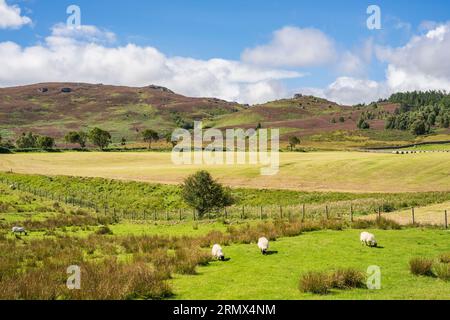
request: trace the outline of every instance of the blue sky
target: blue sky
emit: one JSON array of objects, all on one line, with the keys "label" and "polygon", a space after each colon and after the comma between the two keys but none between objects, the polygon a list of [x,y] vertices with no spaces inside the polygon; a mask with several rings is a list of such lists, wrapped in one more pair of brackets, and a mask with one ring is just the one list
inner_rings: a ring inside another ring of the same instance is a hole
[{"label": "blue sky", "polygon": [[[386,88],[389,78],[386,71],[391,66],[399,72],[401,57],[387,51],[406,47],[414,37],[423,37],[434,28],[447,24],[450,7],[450,1],[358,1],[354,0],[336,1],[294,1],[234,0],[220,1],[204,0],[188,1],[184,0],[155,1],[134,0],[122,1],[92,0],[65,1],[43,0],[6,0],[6,7],[20,9],[20,16],[29,18],[31,22],[2,28],[0,23],[0,43],[12,42],[19,46],[19,52],[37,46],[49,50],[45,57],[29,54],[21,58],[34,65],[33,59],[41,63],[42,59],[52,59],[50,54],[55,52],[55,43],[50,44],[49,37],[55,34],[55,26],[67,20],[66,8],[73,3],[81,8],[82,25],[95,27],[100,32],[115,33],[114,41],[105,41],[64,33],[64,37],[77,38],[77,42],[69,44],[87,55],[86,47],[93,42],[101,49],[123,48],[132,43],[141,49],[152,48],[164,56],[163,65],[177,64],[170,77],[159,65],[155,67],[161,74],[157,76],[148,76],[148,81],[161,81],[155,84],[171,84],[183,94],[200,95],[199,88],[190,89],[188,84],[178,79],[180,74],[195,72],[195,64],[185,71],[186,60],[179,62],[171,58],[180,57],[201,62],[199,72],[217,70],[210,59],[220,59],[245,65],[226,66],[226,73],[239,73],[238,80],[220,79],[215,87],[205,91],[205,95],[212,94],[252,103],[301,91],[310,92],[327,97],[328,90],[339,78],[346,77],[370,87],[375,82],[380,86],[378,95],[389,94],[395,88]],[[284,56],[282,50],[298,51],[297,56],[302,56],[302,47],[298,43],[311,41],[322,36],[323,41],[312,54],[320,54],[324,48],[334,52],[334,57],[324,57],[319,63],[310,59],[272,65],[270,55],[255,62],[261,51],[271,51],[278,56]],[[381,8],[382,30],[369,30],[366,25],[368,5],[376,4]],[[2,74],[0,70],[0,86],[26,83],[42,79],[38,77],[14,79],[14,74]],[[91,79],[113,82],[110,72],[102,78],[99,70],[93,75],[83,73],[59,80],[74,80],[85,81]],[[274,33],[281,30],[279,37],[293,42],[280,49]],[[340,102],[354,102],[365,99],[363,94],[349,95]],[[431,75],[437,84],[443,75],[427,74],[431,70],[425,68],[416,78]],[[248,72],[252,81],[239,76],[254,64],[259,69]],[[356,84],[347,79],[336,87],[352,85],[354,90]],[[63,70],[56,70],[49,80],[58,80],[58,74],[64,74]],[[399,85],[398,89],[422,87],[416,84]],[[244,52],[263,46],[260,50],[244,57]],[[250,89],[261,92],[261,99],[249,93]],[[138,53],[145,62],[159,58],[150,54],[147,59]],[[276,73],[274,77],[260,75],[267,72]],[[411,52],[400,52],[405,57],[410,57]],[[145,81],[146,77],[140,74],[135,77]],[[155,69],[153,65],[148,65],[149,72]],[[298,76],[291,74],[287,76],[286,72],[295,72]],[[321,33],[307,32],[303,30],[314,30]],[[251,87],[246,87],[241,83],[250,83]],[[130,81],[129,85],[141,84],[135,82]],[[448,88],[445,80],[442,89]],[[94,51],[86,59],[96,55]],[[127,63],[119,59],[116,63]],[[61,40],[57,46],[61,50]]]}]

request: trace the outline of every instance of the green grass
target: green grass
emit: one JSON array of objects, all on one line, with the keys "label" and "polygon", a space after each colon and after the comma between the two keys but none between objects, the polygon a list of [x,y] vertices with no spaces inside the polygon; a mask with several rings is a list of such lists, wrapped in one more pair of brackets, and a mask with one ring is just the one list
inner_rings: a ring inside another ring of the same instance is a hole
[{"label": "green grass", "polygon": [[[359,239],[360,230],[332,231],[323,231],[306,233],[298,237],[281,239],[271,244],[271,250],[278,251],[276,255],[262,256],[255,244],[247,245],[234,245],[224,248],[225,255],[232,260],[225,262],[214,262],[207,266],[198,268],[198,276],[176,276],[171,282],[175,289],[176,299],[191,299],[195,300],[214,299],[274,299],[287,300],[312,299],[450,299],[450,284],[439,279],[412,276],[409,271],[409,260],[415,256],[433,257],[450,250],[449,231],[408,229],[399,231],[374,231],[380,244],[384,248],[374,249],[361,246]],[[341,291],[333,289],[331,294],[324,296],[301,293],[298,289],[298,283],[301,275],[310,271],[330,271],[340,268],[353,268],[365,272],[370,265],[381,266],[382,278],[382,290],[357,289]]]},{"label": "green grass", "polygon": [[[184,202],[181,196],[181,187],[174,185],[151,184],[142,182],[128,182],[98,178],[85,178],[61,176],[46,177],[48,176],[0,173],[0,180],[6,179],[11,183],[18,183],[23,190],[34,190],[43,191],[52,195],[57,199],[64,201],[66,196],[72,197],[96,204],[98,209],[103,212],[106,205],[110,214],[114,207],[119,215],[122,211],[138,213],[142,218],[145,209],[147,219],[153,219],[156,210],[157,220],[164,219],[167,212],[171,220],[179,220],[179,209],[183,209],[182,214],[183,219],[192,218],[192,211]],[[348,214],[352,204],[355,215],[375,213],[381,205],[384,212],[398,210],[414,206],[425,206],[450,201],[450,192],[402,193],[354,193],[332,192],[307,192],[288,190],[282,190],[235,188],[231,191],[236,201],[236,205],[228,210],[229,217],[239,218],[244,206],[247,217],[259,218],[260,206],[263,206],[263,214],[273,217],[279,215],[281,206],[283,206],[285,214],[299,215],[302,210],[302,204],[306,205],[307,213],[311,215],[324,213],[327,204],[332,214]]]}]

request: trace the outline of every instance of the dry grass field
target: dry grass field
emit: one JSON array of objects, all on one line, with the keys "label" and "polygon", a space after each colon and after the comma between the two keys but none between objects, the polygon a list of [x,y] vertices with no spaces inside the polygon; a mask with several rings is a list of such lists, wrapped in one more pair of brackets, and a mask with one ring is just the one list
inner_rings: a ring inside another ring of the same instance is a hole
[{"label": "dry grass field", "polygon": [[216,166],[198,165],[189,165],[175,166],[172,162],[170,153],[145,152],[111,153],[89,152],[85,153],[66,152],[68,153],[40,153],[0,155],[0,171],[12,171],[18,173],[96,177],[170,184],[180,183],[186,176],[200,169],[208,170],[223,183],[236,187],[287,189],[313,191],[378,192],[388,193],[401,192],[450,191],[450,154],[446,153],[413,154],[403,155],[349,152],[280,153],[280,173],[273,176],[260,176],[260,166],[244,165],[220,165]]}]

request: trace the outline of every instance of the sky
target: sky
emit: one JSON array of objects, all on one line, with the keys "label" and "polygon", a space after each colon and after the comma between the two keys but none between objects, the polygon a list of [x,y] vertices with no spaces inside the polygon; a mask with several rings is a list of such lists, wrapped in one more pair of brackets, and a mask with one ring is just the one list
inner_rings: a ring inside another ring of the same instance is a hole
[{"label": "sky", "polygon": [[[254,104],[292,96],[296,93],[311,94],[344,104],[366,103],[387,97],[394,92],[416,90],[450,90],[450,2],[446,0],[331,1],[201,0],[132,0],[122,1],[92,0],[0,0],[0,87],[59,81],[98,83],[133,86],[160,85],[185,95],[198,97],[207,96],[243,103]],[[80,9],[80,19],[74,19],[74,11],[67,8],[74,5]],[[368,23],[373,26],[379,16],[379,26],[369,28]],[[374,6],[378,11],[368,10]]]}]

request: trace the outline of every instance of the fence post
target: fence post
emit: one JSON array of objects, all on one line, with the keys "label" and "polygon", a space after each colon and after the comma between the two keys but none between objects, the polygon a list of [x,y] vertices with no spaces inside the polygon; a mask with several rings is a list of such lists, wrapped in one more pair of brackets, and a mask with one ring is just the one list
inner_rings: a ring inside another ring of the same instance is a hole
[{"label": "fence post", "polygon": [[196,211],[194,207],[193,212],[193,218],[195,222],[196,220]]},{"label": "fence post", "polygon": [[305,220],[306,211],[305,208],[305,204],[303,204],[302,209],[302,222],[306,221]]},{"label": "fence post", "polygon": [[241,216],[241,220],[244,219],[245,213],[245,206],[243,206],[242,209]]},{"label": "fence post", "polygon": [[326,207],[326,219],[329,220],[329,208],[327,204]]},{"label": "fence post", "polygon": [[415,209],[416,208],[412,207],[412,222],[414,226],[415,224]]},{"label": "fence post", "polygon": [[180,207],[179,212],[179,218],[181,222],[182,220],[182,210]]},{"label": "fence post", "polygon": [[280,217],[282,220],[283,216],[283,209],[281,205],[280,207]]},{"label": "fence post", "polygon": [[353,216],[354,212],[353,214],[353,204],[351,204],[350,211],[350,222],[353,222],[354,221]]},{"label": "fence post", "polygon": [[445,229],[448,229],[448,219],[447,210],[445,210]]},{"label": "fence post", "polygon": [[381,207],[379,207],[378,210],[378,220],[381,220]]}]

